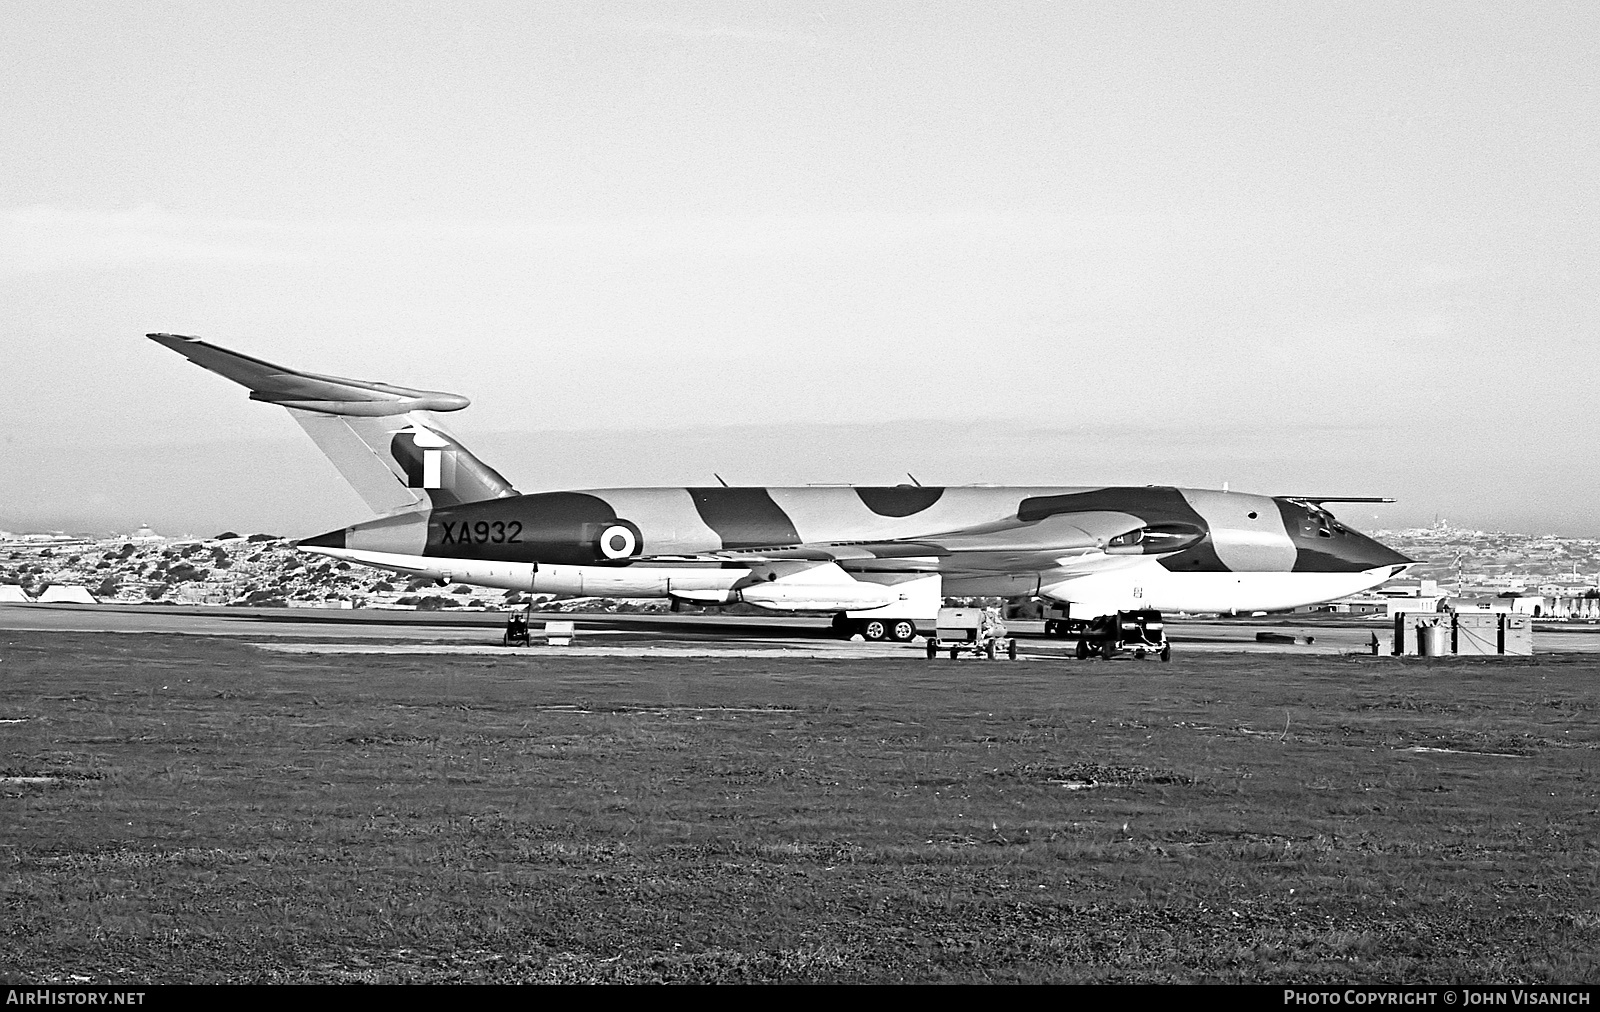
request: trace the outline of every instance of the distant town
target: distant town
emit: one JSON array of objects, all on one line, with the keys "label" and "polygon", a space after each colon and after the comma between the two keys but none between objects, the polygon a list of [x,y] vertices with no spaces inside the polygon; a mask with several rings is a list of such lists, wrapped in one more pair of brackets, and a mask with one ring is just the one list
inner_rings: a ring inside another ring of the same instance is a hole
[{"label": "distant town", "polygon": [[1600,621],[1600,539],[1529,535],[1458,528],[1441,519],[1430,527],[1376,531],[1374,537],[1418,562],[1401,577],[1368,592],[1307,610],[1390,615],[1404,611],[1513,611],[1544,619]]},{"label": "distant town", "polygon": [[[436,609],[497,609],[531,603],[560,608],[559,602],[530,602],[528,595],[460,585],[441,587],[429,580],[412,579],[297,552],[292,541],[272,534],[224,532],[209,538],[166,537],[147,527],[129,533],[96,538],[62,533],[0,533],[0,601],[64,601],[272,607]],[[1374,532],[1377,539],[1418,561],[1418,566],[1378,590],[1308,610],[1372,613],[1410,607],[1444,605],[1524,611],[1544,617],[1592,618],[1600,613],[1600,539],[1481,531],[1456,527],[1443,520],[1430,527]],[[665,607],[664,602],[613,603],[609,606],[650,610]]]},{"label": "distant town", "polygon": [[1435,580],[1441,590],[1460,596],[1511,594],[1551,597],[1582,597],[1600,588],[1600,538],[1567,538],[1463,529],[1441,520],[1431,527],[1376,532],[1374,537],[1420,563],[1405,575],[1410,578]]}]

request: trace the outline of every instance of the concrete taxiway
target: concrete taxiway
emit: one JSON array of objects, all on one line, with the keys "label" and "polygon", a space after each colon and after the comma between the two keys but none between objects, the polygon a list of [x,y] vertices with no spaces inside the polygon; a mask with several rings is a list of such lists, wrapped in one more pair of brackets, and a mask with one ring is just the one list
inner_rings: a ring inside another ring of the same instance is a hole
[{"label": "concrete taxiway", "polygon": [[[849,658],[923,655],[922,640],[907,644],[841,641],[833,637],[826,618],[612,613],[534,614],[535,646],[508,648],[500,644],[504,613],[189,607],[100,604],[0,604],[0,630],[81,633],[155,633],[242,638],[275,650],[297,653],[430,654],[536,654],[558,649],[574,656],[686,657],[701,656]],[[1167,627],[1175,652],[1231,652],[1334,655],[1369,653],[1372,635],[1387,636],[1387,623],[1263,618],[1221,620],[1169,620]],[[1539,653],[1600,653],[1600,627],[1541,627],[1535,635]],[[1073,641],[1045,639],[1039,622],[1012,622],[1024,658],[1060,658],[1072,651]],[[551,648],[538,641],[545,620],[567,620],[576,623],[575,645]],[[1294,642],[1260,642],[1260,633],[1271,633]]]},{"label": "concrete taxiway", "polygon": [[[500,612],[299,609],[99,604],[0,604],[0,630],[185,634],[260,638],[497,641],[508,616]],[[827,619],[732,616],[681,616],[666,614],[535,614],[535,630],[548,620],[576,620],[582,635],[625,632],[667,638],[725,638],[774,637],[788,639],[831,639]]]}]

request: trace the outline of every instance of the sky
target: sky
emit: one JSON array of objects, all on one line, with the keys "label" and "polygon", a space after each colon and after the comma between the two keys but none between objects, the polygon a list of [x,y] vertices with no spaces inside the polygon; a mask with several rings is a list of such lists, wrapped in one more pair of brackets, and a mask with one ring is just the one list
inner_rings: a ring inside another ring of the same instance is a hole
[{"label": "sky", "polygon": [[11,530],[264,527],[300,535],[363,519],[366,511],[288,417],[143,338],[151,330],[190,334],[290,367],[464,393],[475,402],[449,424],[521,489],[730,482],[948,482],[1184,484],[1286,494],[1388,495],[1399,503],[1342,513],[1361,528],[1431,523],[1600,537],[1600,423],[1593,412],[1600,288],[1600,7],[1572,4],[371,3],[143,4],[9,4],[0,54],[0,435],[9,465],[0,490],[0,526]]}]

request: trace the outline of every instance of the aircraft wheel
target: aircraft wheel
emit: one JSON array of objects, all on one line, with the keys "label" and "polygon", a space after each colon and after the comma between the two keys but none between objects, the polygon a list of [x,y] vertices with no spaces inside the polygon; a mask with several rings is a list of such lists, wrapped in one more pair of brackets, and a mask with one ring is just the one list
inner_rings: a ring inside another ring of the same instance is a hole
[{"label": "aircraft wheel", "polygon": [[889,633],[890,638],[897,642],[909,642],[914,639],[916,632],[915,624],[910,620],[902,619],[890,622]]},{"label": "aircraft wheel", "polygon": [[1136,659],[1143,660],[1146,656],[1146,651],[1141,648],[1134,650],[1134,655]]},{"label": "aircraft wheel", "polygon": [[1013,638],[1008,641],[1007,651],[1008,659],[1014,661],[1017,659],[1018,653],[1017,640]]},{"label": "aircraft wheel", "polygon": [[993,661],[997,655],[997,646],[996,641],[991,640],[986,644],[985,651],[986,658]]},{"label": "aircraft wheel", "polygon": [[867,641],[878,642],[885,640],[889,634],[888,628],[882,620],[870,619],[864,622],[861,627],[862,635]]},{"label": "aircraft wheel", "polygon": [[926,642],[926,655],[929,660],[934,659],[937,653],[937,646],[934,638],[929,637]]},{"label": "aircraft wheel", "polygon": [[1170,662],[1171,658],[1171,648],[1170,644],[1164,644],[1159,654],[1160,662]]},{"label": "aircraft wheel", "polygon": [[835,633],[844,638],[849,638],[855,631],[855,624],[845,613],[841,612],[833,616],[831,622],[831,628]]},{"label": "aircraft wheel", "polygon": [[1117,646],[1110,642],[1107,642],[1101,646],[1101,655],[1104,659],[1109,660],[1113,658],[1117,652]]},{"label": "aircraft wheel", "polygon": [[1090,655],[1090,651],[1089,646],[1086,640],[1080,638],[1077,645],[1076,652],[1076,658],[1079,660],[1086,660]]},{"label": "aircraft wheel", "polygon": [[959,652],[959,648],[951,647],[949,652],[949,656],[952,661],[956,660],[958,656]]}]

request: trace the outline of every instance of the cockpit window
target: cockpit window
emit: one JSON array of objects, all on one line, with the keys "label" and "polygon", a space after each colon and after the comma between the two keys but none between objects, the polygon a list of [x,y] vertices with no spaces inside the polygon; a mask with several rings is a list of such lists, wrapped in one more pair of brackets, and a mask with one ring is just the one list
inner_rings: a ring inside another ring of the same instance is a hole
[{"label": "cockpit window", "polygon": [[1329,514],[1320,511],[1309,513],[1300,520],[1300,528],[1302,536],[1308,537],[1333,538],[1335,532],[1344,533],[1346,529]]}]

